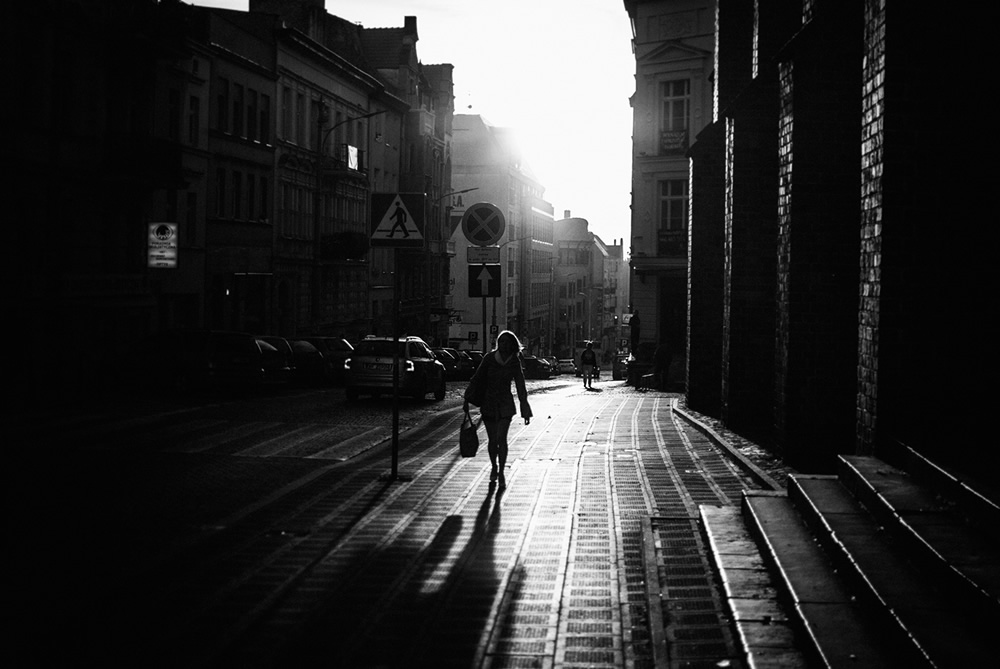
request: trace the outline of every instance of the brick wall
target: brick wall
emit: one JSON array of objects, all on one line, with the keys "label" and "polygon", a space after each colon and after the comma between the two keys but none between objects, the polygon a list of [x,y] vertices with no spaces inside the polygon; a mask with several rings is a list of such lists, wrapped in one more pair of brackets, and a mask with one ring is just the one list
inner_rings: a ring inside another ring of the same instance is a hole
[{"label": "brick wall", "polygon": [[792,298],[791,293],[791,264],[793,220],[792,216],[793,192],[794,106],[793,101],[794,61],[786,61],[779,64],[778,168],[777,253],[776,257],[777,269],[775,303],[776,301],[775,404],[774,411],[776,448],[788,452],[788,404],[795,391],[789,392],[790,377],[791,319]]},{"label": "brick wall", "polygon": [[863,75],[861,175],[861,232],[858,334],[857,442],[861,452],[871,452],[874,444],[878,394],[880,302],[881,288],[881,232],[883,216],[882,181],[884,170],[885,118],[885,5],[879,1],[868,1],[865,7],[864,25],[865,55]]},{"label": "brick wall", "polygon": [[[982,427],[975,418],[992,415],[992,393],[985,390],[997,349],[987,322],[996,302],[992,291],[985,290],[996,255],[990,239],[993,149],[988,111],[993,105],[983,79],[995,39],[987,22],[964,12],[929,12],[902,0],[865,0],[864,137],[862,183],[862,257],[860,369],[857,413],[859,450],[892,460],[899,454],[898,443],[908,444],[949,465],[972,468],[976,477],[984,472],[984,461],[1000,461],[994,445],[980,445]],[[947,405],[961,419],[930,416],[931,406]],[[941,84],[943,95],[930,89]]]},{"label": "brick wall", "polygon": [[[717,121],[692,147],[688,370],[689,402],[702,402],[710,414],[718,377],[718,415],[730,428],[780,450],[799,468],[828,469],[834,453],[863,452],[894,461],[902,442],[952,466],[995,481],[1000,450],[976,436],[992,412],[992,392],[987,390],[996,356],[990,322],[996,301],[989,272],[994,263],[991,210],[993,149],[989,123],[990,24],[966,12],[934,12],[902,0],[805,0],[799,4],[799,30],[787,40],[792,4],[779,0],[721,0],[717,25]],[[721,310],[721,341],[711,336]],[[722,272],[721,293],[713,281],[712,272]],[[759,76],[747,76],[756,56]],[[722,258],[715,252],[721,226]]]},{"label": "brick wall", "polygon": [[826,470],[832,466],[835,453],[853,452],[857,357],[857,281],[859,208],[858,181],[860,132],[861,32],[861,3],[847,0],[838,4],[836,13],[818,13],[785,47],[779,67],[782,106],[779,121],[779,185],[777,276],[777,329],[775,361],[775,413],[776,445],[800,470]]}]

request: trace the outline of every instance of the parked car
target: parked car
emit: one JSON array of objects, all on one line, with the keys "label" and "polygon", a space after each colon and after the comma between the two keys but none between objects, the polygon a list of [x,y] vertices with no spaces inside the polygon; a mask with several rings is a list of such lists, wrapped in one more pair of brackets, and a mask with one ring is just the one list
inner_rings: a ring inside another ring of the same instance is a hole
[{"label": "parked car", "polygon": [[455,359],[457,364],[454,373],[455,380],[466,380],[470,379],[474,373],[477,366],[466,352],[457,349],[446,347],[441,349],[449,353]]},{"label": "parked car", "polygon": [[523,366],[525,378],[530,379],[549,379],[552,374],[548,364],[544,361],[534,356],[523,356]]},{"label": "parked car", "polygon": [[293,364],[293,378],[300,383],[313,384],[323,381],[326,375],[326,362],[322,353],[311,343],[302,339],[292,339],[287,341],[291,347]]},{"label": "parked car", "polygon": [[560,373],[577,374],[577,367],[575,363],[572,359],[559,359],[558,362],[557,367]]},{"label": "parked car", "polygon": [[474,365],[474,368],[477,369],[481,363],[484,357],[482,351],[476,350],[463,351],[468,354]]},{"label": "parked car", "polygon": [[351,355],[345,362],[346,376],[346,392],[348,400],[355,400],[362,394],[378,395],[393,393],[394,361],[397,352],[399,360],[399,392],[421,400],[428,393],[433,392],[435,400],[443,400],[446,391],[445,368],[424,341],[417,337],[406,337],[396,340],[389,337],[372,337],[359,341]]},{"label": "parked car", "polygon": [[434,356],[444,367],[445,371],[445,378],[449,380],[453,380],[457,379],[458,359],[449,351],[439,347],[430,349]]},{"label": "parked car", "polygon": [[291,349],[286,340],[282,338],[268,338],[256,337],[255,341],[260,353],[259,362],[262,373],[262,383],[266,386],[281,386],[289,383],[292,375]]},{"label": "parked car", "polygon": [[259,388],[264,381],[260,349],[254,337],[247,333],[211,330],[178,330],[158,334],[139,343],[130,352],[127,373],[134,386],[157,392],[167,391],[181,393],[214,389],[237,389]]},{"label": "parked car", "polygon": [[300,338],[315,346],[322,353],[325,363],[325,379],[330,382],[343,382],[346,376],[345,360],[350,357],[354,349],[350,342],[345,339],[337,337],[313,336],[308,336]]}]

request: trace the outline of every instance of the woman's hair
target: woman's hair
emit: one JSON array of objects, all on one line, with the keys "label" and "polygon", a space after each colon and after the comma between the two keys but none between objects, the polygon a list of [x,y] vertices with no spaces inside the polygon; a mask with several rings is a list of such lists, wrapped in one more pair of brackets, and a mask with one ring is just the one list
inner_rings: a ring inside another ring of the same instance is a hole
[{"label": "woman's hair", "polygon": [[508,337],[512,339],[515,345],[515,351],[520,352],[523,348],[519,340],[516,335],[512,332],[508,330],[503,330],[497,337],[495,346],[495,350],[499,348],[499,345],[501,338]]}]

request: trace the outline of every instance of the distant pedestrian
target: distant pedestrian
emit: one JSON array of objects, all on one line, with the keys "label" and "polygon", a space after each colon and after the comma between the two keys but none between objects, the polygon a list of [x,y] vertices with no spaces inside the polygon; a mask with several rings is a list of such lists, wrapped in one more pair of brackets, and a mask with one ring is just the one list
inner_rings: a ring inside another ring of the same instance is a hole
[{"label": "distant pedestrian", "polygon": [[492,466],[490,483],[497,481],[500,489],[506,488],[505,469],[508,453],[508,432],[513,416],[517,413],[511,391],[511,381],[515,384],[520,406],[520,412],[527,426],[530,422],[532,412],[528,401],[521,356],[521,344],[514,333],[506,330],[499,333],[494,351],[484,357],[474,375],[465,394],[464,410],[468,411],[469,399],[476,384],[486,384],[485,397],[480,409],[488,436],[488,452]]},{"label": "distant pedestrian", "polygon": [[630,333],[631,352],[634,356],[638,349],[640,337],[641,322],[639,316],[639,311],[635,310],[631,316],[629,323]]},{"label": "distant pedestrian", "polygon": [[593,349],[593,342],[587,342],[586,348],[581,355],[581,361],[583,380],[585,388],[592,388],[592,381],[596,374],[597,357]]}]

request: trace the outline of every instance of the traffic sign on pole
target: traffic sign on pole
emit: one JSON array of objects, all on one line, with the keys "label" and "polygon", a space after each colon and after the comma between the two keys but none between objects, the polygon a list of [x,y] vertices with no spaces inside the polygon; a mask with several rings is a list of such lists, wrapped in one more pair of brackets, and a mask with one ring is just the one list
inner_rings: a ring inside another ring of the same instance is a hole
[{"label": "traffic sign on pole", "polygon": [[420,193],[381,193],[372,195],[371,201],[372,231],[370,240],[371,246],[388,247],[424,248],[424,195]]},{"label": "traffic sign on pole", "polygon": [[505,221],[503,213],[493,204],[483,202],[474,204],[467,208],[462,218],[462,225],[463,233],[470,242],[479,246],[489,246],[495,244],[503,235],[505,228]]},{"label": "traffic sign on pole", "polygon": [[469,264],[500,264],[500,247],[494,246],[488,246],[484,247],[476,246],[471,246],[467,248],[467,260]]},{"label": "traffic sign on pole", "polygon": [[478,297],[501,297],[501,265],[490,265],[482,264],[480,265],[469,265],[468,269],[469,283],[469,297],[473,298]]}]

